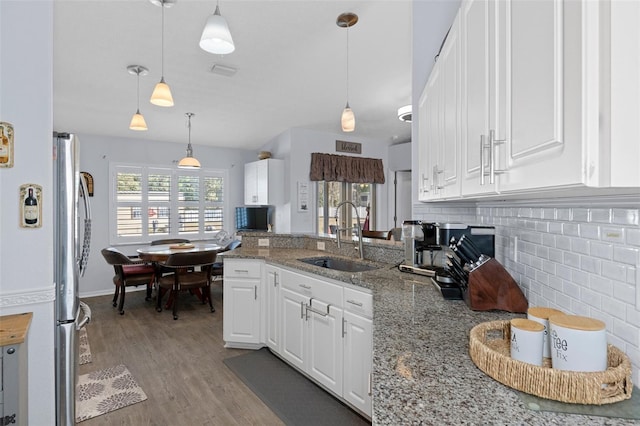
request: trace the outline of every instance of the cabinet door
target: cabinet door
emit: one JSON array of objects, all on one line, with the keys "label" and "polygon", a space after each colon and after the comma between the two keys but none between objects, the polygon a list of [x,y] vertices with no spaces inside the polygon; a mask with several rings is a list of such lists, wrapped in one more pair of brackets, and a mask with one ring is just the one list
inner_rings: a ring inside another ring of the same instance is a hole
[{"label": "cabinet door", "polygon": [[282,286],[280,289],[281,325],[281,348],[280,355],[291,364],[304,372],[305,362],[307,349],[305,343],[306,327],[307,323],[305,319],[305,306],[308,302],[309,298]]},{"label": "cabinet door", "polygon": [[345,310],[344,313],[344,374],[343,397],[354,406],[362,411],[367,415],[371,415],[372,406],[371,387],[372,357],[372,321],[368,319]]},{"label": "cabinet door", "polygon": [[433,69],[424,91],[419,102],[419,180],[419,201],[425,201],[434,200],[439,198],[440,190],[437,183],[438,176],[437,171],[438,168],[440,131],[441,130],[440,119],[440,101],[441,81],[440,64],[437,62]]},{"label": "cabinet door", "polygon": [[343,340],[341,335],[342,329],[342,309],[334,307],[312,299],[306,311],[308,326],[308,337],[309,347],[306,372],[324,386],[338,395],[342,395],[343,365]]},{"label": "cabinet door", "polygon": [[262,205],[266,205],[270,203],[269,196],[270,175],[269,174],[270,160],[262,160],[255,163],[256,175],[255,189],[256,193],[256,204]]},{"label": "cabinet door", "polygon": [[280,276],[281,270],[268,264],[265,268],[265,273],[266,277],[264,290],[265,298],[265,313],[264,317],[265,321],[265,338],[267,346],[275,352],[280,353],[280,300],[279,296],[280,290]]},{"label": "cabinet door", "polygon": [[245,163],[245,178],[244,184],[245,194],[244,201],[246,205],[254,205],[258,204],[257,184],[258,178],[257,162],[253,162],[251,163]]},{"label": "cabinet door", "polygon": [[260,345],[260,303],[259,299],[260,283],[260,279],[248,279],[232,278],[225,276],[223,284],[224,298],[223,325],[223,337],[228,347],[242,347],[243,344],[249,344]]},{"label": "cabinet door", "polygon": [[496,17],[496,3],[488,0],[465,0],[460,10],[461,18],[461,62],[462,118],[461,149],[462,160],[461,167],[461,195],[471,195],[497,192],[497,183],[491,184],[484,174],[489,168],[487,141],[490,129],[496,129],[496,112],[498,93],[496,66],[496,53],[494,49]]},{"label": "cabinet door", "polygon": [[429,134],[430,124],[430,119],[429,115],[430,111],[429,98],[429,86],[428,82],[419,100],[418,109],[416,116],[418,123],[418,133],[417,137],[418,143],[418,201],[428,201],[431,196],[430,162],[429,143],[431,139]]}]

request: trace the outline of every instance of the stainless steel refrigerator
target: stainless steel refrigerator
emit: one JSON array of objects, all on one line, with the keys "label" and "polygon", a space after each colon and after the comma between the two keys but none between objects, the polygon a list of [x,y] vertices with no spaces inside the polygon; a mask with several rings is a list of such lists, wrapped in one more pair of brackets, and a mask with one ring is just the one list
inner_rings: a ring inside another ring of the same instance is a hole
[{"label": "stainless steel refrigerator", "polygon": [[72,134],[54,132],[54,188],[53,192],[54,232],[54,276],[56,292],[55,313],[56,414],[56,425],[63,426],[75,424],[75,395],[77,379],[79,346],[78,335],[79,330],[90,321],[91,313],[87,305],[79,300],[79,279],[86,267],[89,253],[91,230],[91,213],[86,183],[79,170],[79,146],[77,138]]}]

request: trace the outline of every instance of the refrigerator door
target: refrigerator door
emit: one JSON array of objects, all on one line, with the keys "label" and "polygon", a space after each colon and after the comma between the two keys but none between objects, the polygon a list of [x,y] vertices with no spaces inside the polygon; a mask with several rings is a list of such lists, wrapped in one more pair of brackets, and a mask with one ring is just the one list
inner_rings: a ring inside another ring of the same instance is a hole
[{"label": "refrigerator door", "polygon": [[78,333],[75,321],[69,323],[59,324],[56,328],[56,342],[57,346],[56,355],[56,386],[57,408],[57,426],[71,426],[75,424],[75,391],[77,376],[79,354]]}]

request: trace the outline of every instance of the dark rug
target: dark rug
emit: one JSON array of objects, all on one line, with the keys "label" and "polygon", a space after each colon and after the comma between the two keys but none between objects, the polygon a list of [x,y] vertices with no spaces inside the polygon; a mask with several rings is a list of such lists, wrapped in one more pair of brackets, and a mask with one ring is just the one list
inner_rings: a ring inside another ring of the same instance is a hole
[{"label": "dark rug", "polygon": [[368,421],[315,384],[274,355],[266,347],[238,356],[225,359],[224,363],[287,425],[302,425],[306,426],[317,425],[371,425]]}]

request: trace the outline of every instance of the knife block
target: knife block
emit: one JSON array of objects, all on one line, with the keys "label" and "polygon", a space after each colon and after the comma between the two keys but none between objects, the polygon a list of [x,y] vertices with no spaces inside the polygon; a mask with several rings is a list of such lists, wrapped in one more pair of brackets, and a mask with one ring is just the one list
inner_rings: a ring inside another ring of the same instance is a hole
[{"label": "knife block", "polygon": [[492,258],[476,269],[469,273],[468,287],[463,290],[463,298],[470,308],[477,311],[500,310],[516,313],[527,313],[528,301],[517,284],[503,266],[496,259]]}]

